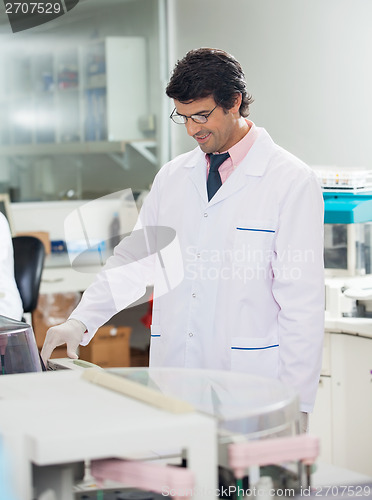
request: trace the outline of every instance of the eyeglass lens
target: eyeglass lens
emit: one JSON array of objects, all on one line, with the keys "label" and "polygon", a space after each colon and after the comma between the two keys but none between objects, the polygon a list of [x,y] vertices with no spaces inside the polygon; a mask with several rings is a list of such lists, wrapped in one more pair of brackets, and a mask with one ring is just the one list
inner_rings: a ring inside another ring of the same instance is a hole
[{"label": "eyeglass lens", "polygon": [[189,116],[177,114],[176,111],[176,107],[173,111],[170,117],[175,123],[180,124],[184,124],[186,123],[188,118],[191,118],[195,123],[202,124],[207,122],[208,118],[211,114],[217,107],[217,104],[210,112],[205,115],[193,115]]},{"label": "eyeglass lens", "polygon": [[199,123],[203,123],[207,122],[207,117],[202,115],[192,115],[189,117],[187,117],[183,115],[174,114],[171,118],[177,123],[181,124],[185,124],[186,123],[188,118],[191,118],[194,122]]}]

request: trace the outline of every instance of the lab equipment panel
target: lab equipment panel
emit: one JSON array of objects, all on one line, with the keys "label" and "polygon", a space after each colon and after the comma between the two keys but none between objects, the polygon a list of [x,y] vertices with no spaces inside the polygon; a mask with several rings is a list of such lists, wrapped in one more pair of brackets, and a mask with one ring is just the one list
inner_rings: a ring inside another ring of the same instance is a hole
[{"label": "lab equipment panel", "polygon": [[348,224],[325,224],[324,231],[324,253],[325,267],[328,272],[339,275],[359,276],[372,273],[372,254],[371,250],[372,244],[372,223],[368,223]]}]

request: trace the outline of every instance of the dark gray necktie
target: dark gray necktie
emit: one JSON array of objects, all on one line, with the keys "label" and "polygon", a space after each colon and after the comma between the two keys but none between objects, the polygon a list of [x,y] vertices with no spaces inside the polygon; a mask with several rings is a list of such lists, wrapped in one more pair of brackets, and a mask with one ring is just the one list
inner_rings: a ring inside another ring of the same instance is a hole
[{"label": "dark gray necktie", "polygon": [[230,156],[228,152],[221,154],[208,154],[210,161],[210,168],[208,177],[207,181],[207,185],[208,201],[212,200],[211,199],[221,186],[222,184],[220,174],[218,170],[222,163]]}]

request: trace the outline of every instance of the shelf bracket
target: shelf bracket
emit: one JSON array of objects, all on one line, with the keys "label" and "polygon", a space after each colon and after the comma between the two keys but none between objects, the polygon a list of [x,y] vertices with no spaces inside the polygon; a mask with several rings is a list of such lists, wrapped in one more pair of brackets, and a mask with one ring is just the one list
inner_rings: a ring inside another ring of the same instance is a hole
[{"label": "shelf bracket", "polygon": [[10,158],[11,164],[12,162],[14,166],[19,168],[23,170],[27,169],[32,163],[30,159],[20,156],[12,156],[14,157]]},{"label": "shelf bracket", "polygon": [[124,152],[122,153],[108,153],[108,156],[124,170],[128,171],[130,168],[128,160],[128,155]]},{"label": "shelf bracket", "polygon": [[[149,149],[156,147],[156,141],[131,141],[126,144],[126,146],[130,145],[130,146],[151,164],[156,166],[158,161],[156,155]],[[130,169],[130,165],[128,159],[128,154],[125,152],[121,153],[109,153],[108,156],[124,170],[128,171]]]},{"label": "shelf bracket", "polygon": [[156,142],[154,141],[134,141],[128,143],[132,148],[140,154],[153,165],[157,165],[158,160],[157,159],[156,155],[151,151],[150,152],[150,148],[155,148],[156,146]]}]

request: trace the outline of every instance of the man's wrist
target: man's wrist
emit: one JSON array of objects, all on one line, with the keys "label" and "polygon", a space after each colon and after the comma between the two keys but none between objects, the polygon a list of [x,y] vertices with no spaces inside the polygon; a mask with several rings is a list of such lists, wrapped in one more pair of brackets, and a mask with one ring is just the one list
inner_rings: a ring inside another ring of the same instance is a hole
[{"label": "man's wrist", "polygon": [[87,333],[87,328],[85,324],[79,320],[75,318],[69,318],[67,321],[76,323],[75,324],[77,328],[78,327],[82,334]]}]

